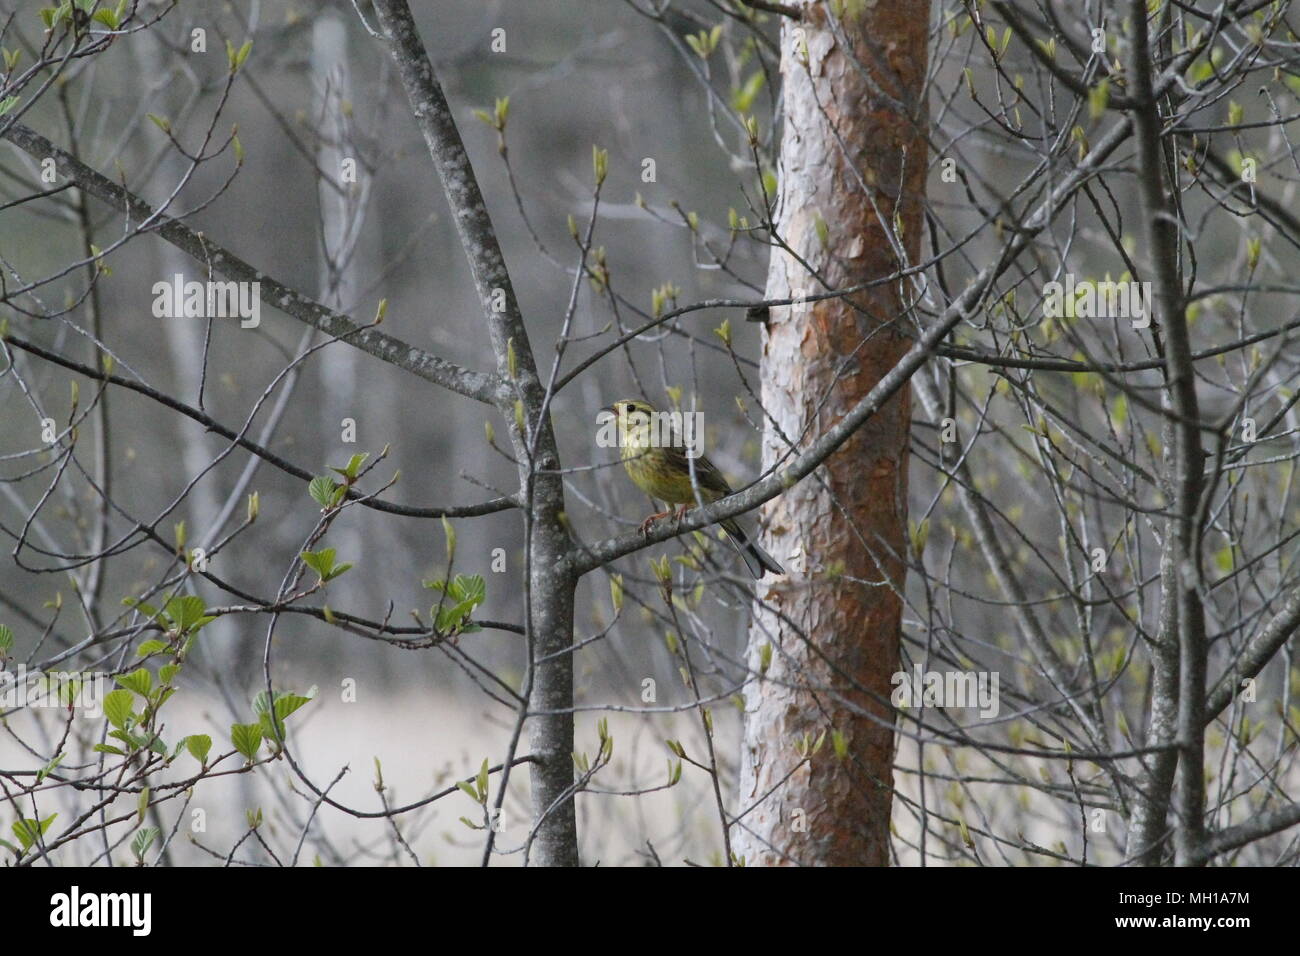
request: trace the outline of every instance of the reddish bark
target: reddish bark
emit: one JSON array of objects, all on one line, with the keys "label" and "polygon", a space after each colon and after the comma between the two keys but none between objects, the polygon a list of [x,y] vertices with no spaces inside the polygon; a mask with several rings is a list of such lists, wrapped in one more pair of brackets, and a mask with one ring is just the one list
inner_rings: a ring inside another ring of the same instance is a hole
[{"label": "reddish bark", "polygon": [[[748,811],[733,830],[733,849],[751,865],[886,865],[888,860],[894,738],[888,700],[898,660],[907,532],[907,457],[911,394],[899,393],[817,472],[771,504],[765,511],[765,545],[784,563],[789,576],[762,584],[760,594],[774,609],[758,614],[750,632],[750,664],[757,668],[763,644],[773,644],[772,667],[749,688],[740,773],[739,812]],[[859,21],[842,23],[837,39],[822,4],[806,4],[803,22],[787,21],[782,35],[785,119],[779,176],[778,232],[797,256],[774,248],[767,284],[767,296],[813,295],[890,275],[901,266],[888,235],[897,216],[908,261],[917,259],[927,159],[921,99],[927,59],[929,0],[869,4]],[[903,313],[898,282],[843,299],[773,309],[764,339],[762,394],[769,421],[764,439],[764,464],[769,467],[788,452],[787,440],[819,434],[839,420],[902,356],[910,341],[891,324]],[[806,763],[800,753],[800,740],[814,741],[825,732],[825,744]],[[842,734],[847,753],[837,758],[832,733]]]}]

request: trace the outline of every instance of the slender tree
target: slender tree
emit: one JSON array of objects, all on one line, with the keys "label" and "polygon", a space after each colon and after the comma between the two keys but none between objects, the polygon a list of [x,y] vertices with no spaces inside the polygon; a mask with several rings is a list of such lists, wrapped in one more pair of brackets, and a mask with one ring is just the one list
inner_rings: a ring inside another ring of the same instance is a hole
[{"label": "slender tree", "polygon": [[[906,354],[918,321],[909,308],[914,289],[899,275],[918,259],[928,161],[926,98],[929,1],[895,4],[847,4],[838,19],[821,3],[800,4],[781,31],[783,113],[773,248],[766,286],[766,298],[794,302],[771,310],[763,339],[764,466],[774,470],[811,437],[840,421]],[[735,840],[736,852],[750,862],[834,865],[887,865],[895,737],[888,699],[898,663],[907,549],[909,389],[901,389],[813,475],[766,508],[766,538],[778,553],[791,555],[792,572],[778,583],[759,587],[763,601],[750,629],[749,665],[757,672],[768,659],[764,681],[749,685],[741,750],[739,800],[748,809]]]}]

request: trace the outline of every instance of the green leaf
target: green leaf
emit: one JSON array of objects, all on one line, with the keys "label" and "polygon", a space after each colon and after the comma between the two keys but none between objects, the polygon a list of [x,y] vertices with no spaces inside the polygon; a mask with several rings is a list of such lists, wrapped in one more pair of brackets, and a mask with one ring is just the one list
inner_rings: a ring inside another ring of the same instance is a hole
[{"label": "green leaf", "polygon": [[352,563],[345,563],[336,566],[322,579],[327,582],[340,576],[349,570],[355,565]]},{"label": "green leaf", "polygon": [[[180,668],[179,664],[170,664],[160,667],[158,674],[159,681],[163,684],[170,684],[173,678]],[[159,703],[162,703],[160,698]]]},{"label": "green leaf", "polygon": [[483,600],[485,587],[480,576],[459,576],[445,588],[447,595],[454,603],[446,604],[439,609],[434,608],[436,629],[444,633],[470,632],[478,628],[467,624],[473,610]]},{"label": "green leaf", "polygon": [[121,756],[126,756],[125,752],[113,746],[105,744],[96,744],[92,749],[93,751]]},{"label": "green leaf", "polygon": [[151,672],[144,668],[140,668],[129,674],[117,676],[114,680],[121,686],[142,696],[147,699],[152,688],[153,676]]},{"label": "green leaf", "polygon": [[263,737],[262,727],[258,724],[234,724],[231,728],[231,739],[235,749],[249,760],[253,760],[261,746]]},{"label": "green leaf", "polygon": [[329,509],[336,506],[342,487],[329,476],[318,476],[309,483],[309,495],[324,509]]},{"label": "green leaf", "polygon": [[133,707],[134,697],[129,690],[117,689],[105,695],[103,706],[105,714],[111,725],[120,730],[124,730],[133,714]]},{"label": "green leaf", "polygon": [[335,564],[335,548],[325,548],[315,552],[304,551],[300,556],[307,566],[316,571],[322,582],[327,582],[340,576],[354,566],[353,563]]},{"label": "green leaf", "polygon": [[350,479],[356,479],[358,475],[361,466],[370,455],[367,453],[359,453],[351,456],[350,460],[346,466],[342,468],[332,467],[330,470],[334,471]]},{"label": "green leaf", "polygon": [[445,591],[447,597],[451,602],[431,611],[435,619],[435,628],[441,633],[467,633],[479,630],[476,626],[467,624],[473,611],[485,598],[486,588],[484,580],[481,575],[458,575],[443,587],[425,584]]},{"label": "green leaf", "polygon": [[274,709],[276,716],[281,719],[286,718],[311,701],[313,697],[290,694],[284,694],[276,698]]},{"label": "green leaf", "polygon": [[284,720],[314,698],[315,687],[306,696],[275,691],[274,700],[274,719],[272,715],[272,709],[268,705],[268,694],[264,691],[258,694],[254,701],[254,711],[260,715],[260,724],[267,738],[279,742],[284,740]]},{"label": "green leaf", "polygon": [[136,599],[128,597],[123,599],[122,603],[126,606],[134,609],[150,620],[157,621],[159,617],[159,611],[150,605]]},{"label": "green leaf", "polygon": [[146,657],[155,653],[165,652],[169,649],[169,645],[163,641],[155,640],[148,640],[143,642],[137,650],[137,656]]},{"label": "green leaf", "polygon": [[161,832],[157,827],[144,827],[139,830],[130,844],[131,850],[137,861],[143,862],[144,855]]},{"label": "green leaf", "polygon": [[277,717],[273,718],[270,712],[263,712],[260,717],[259,724],[264,739],[278,745],[282,745],[286,739],[284,722]]},{"label": "green leaf", "polygon": [[8,626],[0,625],[0,656],[6,655],[11,651],[14,644],[14,638],[12,630]]},{"label": "green leaf", "polygon": [[432,611],[434,618],[434,629],[442,635],[456,633],[462,619],[456,608],[445,606],[441,608],[434,607]]},{"label": "green leaf", "polygon": [[36,782],[39,784],[51,773],[57,768],[64,758],[64,754],[60,753],[53,758],[47,765],[37,772]]},{"label": "green leaf", "polygon": [[470,603],[474,608],[482,603],[486,595],[485,579],[480,575],[457,575],[452,582],[450,592],[451,596],[459,600]]},{"label": "green leaf", "polygon": [[1109,104],[1110,98],[1110,84],[1108,78],[1103,78],[1089,90],[1088,98],[1090,118],[1095,121],[1103,116]]},{"label": "green leaf", "polygon": [[14,106],[20,101],[18,95],[12,95],[0,100],[0,117],[11,111]]},{"label": "green leaf", "polygon": [[205,604],[201,598],[191,595],[174,597],[168,600],[164,608],[165,612],[183,633],[200,627],[214,618],[209,617],[204,621]]},{"label": "green leaf", "polygon": [[742,86],[733,91],[732,98],[732,105],[738,112],[745,113],[751,112],[754,101],[766,80],[762,71],[757,71],[750,76]]},{"label": "green leaf", "polygon": [[336,552],[335,548],[323,548],[316,552],[304,551],[300,555],[304,563],[310,568],[315,571],[322,580],[327,580],[330,573],[334,566]]},{"label": "green leaf", "polygon": [[444,515],[441,520],[445,538],[447,558],[449,563],[454,559],[456,544],[456,533],[453,526]]},{"label": "green leaf", "polygon": [[[306,704],[311,704],[312,696],[304,697],[295,693],[286,693],[276,697],[276,723],[279,730],[276,740],[282,740],[285,733],[285,718]],[[263,713],[263,724],[268,723],[269,715]]]},{"label": "green leaf", "polygon": [[186,750],[201,764],[205,764],[207,756],[211,749],[212,741],[210,736],[203,734],[195,734],[185,738],[184,743]]},{"label": "green leaf", "polygon": [[57,816],[57,812],[42,820],[21,819],[11,824],[11,829],[20,842],[24,851],[30,849],[49,828],[53,821]]},{"label": "green leaf", "polygon": [[478,793],[475,788],[471,783],[464,781],[458,781],[456,786],[476,802],[481,802]]}]

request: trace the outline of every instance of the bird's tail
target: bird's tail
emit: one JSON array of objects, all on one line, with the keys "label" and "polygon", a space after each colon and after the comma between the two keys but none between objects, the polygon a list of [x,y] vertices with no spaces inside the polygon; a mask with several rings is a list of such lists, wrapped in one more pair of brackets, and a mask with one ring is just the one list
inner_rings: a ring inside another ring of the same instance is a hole
[{"label": "bird's tail", "polygon": [[761,579],[767,570],[779,575],[786,573],[777,561],[748,536],[736,521],[730,519],[720,523],[728,535],[728,540],[741,556],[754,579]]}]

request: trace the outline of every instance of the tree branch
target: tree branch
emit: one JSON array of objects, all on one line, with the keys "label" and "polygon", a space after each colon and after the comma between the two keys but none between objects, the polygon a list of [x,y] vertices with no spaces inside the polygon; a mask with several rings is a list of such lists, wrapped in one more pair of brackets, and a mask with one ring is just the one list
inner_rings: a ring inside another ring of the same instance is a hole
[{"label": "tree branch", "polygon": [[1293,803],[1265,816],[1255,816],[1247,821],[1212,834],[1195,855],[1187,861],[1192,865],[1202,865],[1209,862],[1214,856],[1245,845],[1300,823],[1300,803]]},{"label": "tree branch", "polygon": [[770,0],[738,0],[741,4],[750,8],[783,16],[799,21],[803,19],[803,12],[801,8],[784,3],[774,2]]},{"label": "tree branch", "polygon": [[[104,375],[102,371],[77,362],[51,350],[9,335],[2,340],[7,344],[96,381],[105,381],[144,396],[202,425],[207,429],[236,444],[287,474],[304,481],[311,481],[316,475],[296,465],[203,412],[148,385],[114,374]],[[513,498],[502,497],[474,505],[445,508],[426,508],[397,504],[373,498],[354,489],[348,489],[345,497],[373,510],[417,518],[465,517],[494,513],[517,506]]]},{"label": "tree branch", "polygon": [[1289,594],[1280,610],[1246,644],[1236,662],[1221,677],[1209,695],[1205,707],[1204,718],[1206,725],[1214,720],[1231,702],[1238,690],[1241,680],[1258,675],[1274,656],[1295,634],[1300,625],[1300,588],[1296,588]]},{"label": "tree branch", "polygon": [[245,261],[174,218],[156,213],[145,201],[78,160],[26,125],[13,123],[1,135],[38,161],[52,156],[60,173],[86,192],[127,215],[135,223],[143,223],[204,266],[232,281],[259,283],[260,299],[267,305],[408,372],[467,397],[489,404],[498,399],[502,387],[498,377],[464,368],[379,331],[358,326],[351,319],[328,308],[258,270]]}]

